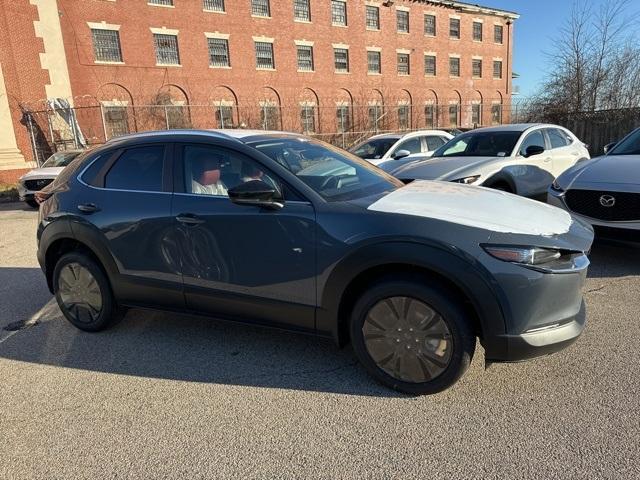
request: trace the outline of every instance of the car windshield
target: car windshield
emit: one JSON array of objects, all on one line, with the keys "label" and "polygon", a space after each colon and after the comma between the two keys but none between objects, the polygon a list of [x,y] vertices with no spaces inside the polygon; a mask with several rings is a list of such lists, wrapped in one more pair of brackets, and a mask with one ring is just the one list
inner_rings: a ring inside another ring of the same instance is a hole
[{"label": "car windshield", "polygon": [[393,145],[398,141],[400,137],[386,137],[384,138],[371,139],[356,146],[349,150],[350,152],[359,157],[365,159],[381,159]]},{"label": "car windshield", "polygon": [[511,155],[522,132],[512,131],[486,131],[484,132],[471,132],[459,135],[441,147],[434,153],[433,157],[451,157],[455,156],[474,157],[506,157]]},{"label": "car windshield", "polygon": [[82,152],[57,152],[52,155],[43,163],[42,168],[53,167],[64,167],[68,165],[72,160],[78,156]]},{"label": "car windshield", "polygon": [[346,201],[375,194],[402,186],[401,182],[359,158],[323,142],[303,137],[289,137],[279,138],[275,137],[248,142],[249,145],[270,157],[289,170],[311,188],[328,201]]},{"label": "car windshield", "polygon": [[618,144],[610,151],[609,155],[640,155],[640,128],[634,132],[624,139]]}]

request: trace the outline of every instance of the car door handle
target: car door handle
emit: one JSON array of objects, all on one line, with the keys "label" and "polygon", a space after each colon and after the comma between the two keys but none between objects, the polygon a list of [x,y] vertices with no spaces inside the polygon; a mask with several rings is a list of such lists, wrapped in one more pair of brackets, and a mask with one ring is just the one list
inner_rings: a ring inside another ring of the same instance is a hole
[{"label": "car door handle", "polygon": [[176,220],[181,223],[187,225],[193,226],[202,224],[206,221],[205,220],[193,214],[187,214],[181,214],[176,216]]},{"label": "car door handle", "polygon": [[96,212],[100,210],[98,206],[92,203],[87,203],[85,204],[81,204],[77,205],[77,209],[82,212],[88,214]]},{"label": "car door handle", "polygon": [[551,157],[547,157],[542,160],[546,163],[547,163],[551,161],[552,159]]}]

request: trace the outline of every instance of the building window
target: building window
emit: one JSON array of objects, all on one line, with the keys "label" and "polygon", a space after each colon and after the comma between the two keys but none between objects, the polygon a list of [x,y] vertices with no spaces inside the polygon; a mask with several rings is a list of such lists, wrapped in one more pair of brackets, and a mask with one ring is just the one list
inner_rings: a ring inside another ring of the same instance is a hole
[{"label": "building window", "polygon": [[295,20],[310,22],[311,21],[310,8],[310,0],[294,0],[294,16]]},{"label": "building window", "polygon": [[436,36],[436,15],[426,14],[424,16],[424,34],[428,36]]},{"label": "building window", "polygon": [[177,36],[168,34],[153,34],[156,57],[157,64],[164,65],[180,65],[180,60],[178,46]]},{"label": "building window", "polygon": [[267,130],[278,130],[280,121],[279,109],[276,105],[272,104],[261,104],[260,118],[261,124],[262,129]]},{"label": "building window", "polygon": [[399,75],[410,75],[410,55],[405,53],[397,53],[397,71]]},{"label": "building window", "polygon": [[342,48],[334,48],[334,54],[335,72],[349,72],[349,53],[348,49]]},{"label": "building window", "polygon": [[104,120],[108,138],[106,139],[130,133],[129,132],[127,109],[125,106],[105,106],[103,109]]},{"label": "building window", "polygon": [[92,35],[95,59],[96,61],[103,62],[122,62],[122,56],[119,36],[119,32],[115,30],[91,29]]},{"label": "building window", "polygon": [[472,76],[476,78],[481,78],[482,76],[482,60],[480,59],[472,59]]},{"label": "building window", "polygon": [[173,6],[173,0],[148,0],[148,4],[152,5],[169,6]]},{"label": "building window", "polygon": [[203,0],[203,9],[207,11],[212,11],[223,12],[225,11],[225,7],[224,0]]},{"label": "building window", "polygon": [[381,74],[381,52],[375,51],[368,51],[367,54],[368,73]]},{"label": "building window", "polygon": [[396,10],[397,20],[397,31],[401,33],[409,33],[409,12],[402,10]]},{"label": "building window", "polygon": [[496,125],[502,123],[502,105],[500,104],[493,104],[491,110],[491,112],[492,124]]},{"label": "building window", "polygon": [[398,128],[401,130],[408,130],[410,127],[410,105],[399,105],[397,110],[398,120]]},{"label": "building window", "polygon": [[218,128],[233,128],[233,107],[230,105],[218,105],[214,107],[215,109],[215,116]]},{"label": "building window", "polygon": [[268,42],[255,42],[256,61],[256,65],[258,69],[275,69],[274,55],[273,48],[273,44]]},{"label": "building window", "polygon": [[210,65],[216,67],[230,67],[230,63],[228,42],[226,39],[212,38],[208,38],[208,46],[210,61]]},{"label": "building window", "polygon": [[380,129],[383,114],[383,110],[381,105],[370,105],[368,109],[368,123],[369,129],[377,131]]},{"label": "building window", "polygon": [[456,39],[460,39],[460,19],[452,18],[450,20],[450,38]]},{"label": "building window", "polygon": [[473,22],[473,40],[481,42],[483,39],[483,23],[479,22]]},{"label": "building window", "polygon": [[380,29],[379,12],[379,7],[366,5],[366,29],[378,30]]},{"label": "building window", "polygon": [[349,106],[345,105],[337,106],[336,112],[337,128],[338,133],[343,133],[349,131],[351,128],[351,115]]},{"label": "building window", "polygon": [[331,6],[332,22],[333,25],[347,26],[347,9],[346,2],[341,0],[332,0]]},{"label": "building window", "polygon": [[297,45],[297,60],[298,70],[303,71],[313,71],[314,69],[313,51],[313,47],[307,46]]},{"label": "building window", "polygon": [[432,104],[426,104],[425,107],[424,111],[425,117],[425,126],[428,128],[432,128],[436,126],[436,106]]},{"label": "building window", "polygon": [[315,124],[315,106],[303,106],[301,109],[301,122],[303,133],[313,133],[316,131]]},{"label": "building window", "polygon": [[457,104],[451,104],[449,107],[449,125],[453,127],[457,127],[458,125],[459,111],[459,105]]},{"label": "building window", "polygon": [[270,0],[251,0],[251,9],[252,15],[256,16],[265,17],[270,17]]},{"label": "building window", "polygon": [[449,61],[450,65],[450,76],[457,77],[461,76],[460,75],[460,58],[456,57],[450,57]]},{"label": "building window", "polygon": [[495,25],[494,28],[494,39],[495,43],[502,44],[503,42],[503,26],[501,25]]},{"label": "building window", "polygon": [[472,123],[474,126],[481,125],[482,121],[481,120],[481,104],[477,103],[472,105]]},{"label": "building window", "polygon": [[493,64],[493,77],[496,79],[501,79],[502,77],[502,61],[494,61]]},{"label": "building window", "polygon": [[436,67],[436,57],[432,55],[425,55],[424,59],[425,63],[425,75],[432,76],[436,76],[437,72]]}]

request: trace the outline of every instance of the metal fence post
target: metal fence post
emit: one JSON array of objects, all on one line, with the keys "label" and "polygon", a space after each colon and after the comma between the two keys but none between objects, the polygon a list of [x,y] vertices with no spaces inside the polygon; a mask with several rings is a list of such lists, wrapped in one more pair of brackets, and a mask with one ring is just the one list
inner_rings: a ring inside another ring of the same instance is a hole
[{"label": "metal fence post", "polygon": [[105,140],[105,142],[108,140],[107,135],[106,125],[104,113],[103,105],[104,104],[100,103],[100,113],[102,122],[103,132]]},{"label": "metal fence post", "polygon": [[168,116],[167,105],[164,105],[164,109],[165,119],[166,130],[169,130],[169,121]]}]

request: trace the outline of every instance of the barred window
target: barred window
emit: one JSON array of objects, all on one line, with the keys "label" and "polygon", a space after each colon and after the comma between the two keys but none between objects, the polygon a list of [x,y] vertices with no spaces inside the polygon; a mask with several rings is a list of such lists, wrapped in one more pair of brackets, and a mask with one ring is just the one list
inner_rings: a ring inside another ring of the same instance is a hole
[{"label": "barred window", "polygon": [[180,65],[180,60],[178,46],[177,36],[166,34],[153,34],[156,57],[156,63],[164,65]]},{"label": "barred window", "polygon": [[436,126],[436,109],[435,105],[431,104],[426,104],[425,107],[424,111],[425,117],[425,126],[428,128],[432,128]]},{"label": "barred window", "polygon": [[233,128],[233,107],[230,105],[219,105],[214,107],[215,109],[215,117],[217,122],[218,128]]},{"label": "barred window", "polygon": [[210,66],[221,67],[230,67],[230,63],[228,41],[225,39],[212,38],[208,38],[208,45],[210,61]]},{"label": "barred window", "polygon": [[482,41],[483,39],[483,24],[480,22],[473,22],[473,40],[476,41]]},{"label": "barred window", "polygon": [[340,48],[334,48],[334,54],[335,72],[349,72],[349,53],[348,49]]},{"label": "barred window", "polygon": [[297,20],[307,21],[311,21],[310,8],[310,0],[294,0],[294,18]]},{"label": "barred window", "polygon": [[367,5],[366,8],[366,28],[371,29],[380,30],[379,7]]},{"label": "barred window", "polygon": [[403,33],[409,33],[409,12],[402,10],[396,10],[397,18],[397,31]]},{"label": "barred window", "polygon": [[382,120],[383,110],[381,105],[371,105],[368,109],[368,128],[376,131],[380,128]]},{"label": "barred window", "polygon": [[410,55],[403,53],[397,53],[397,71],[399,75],[410,75]]},{"label": "barred window", "polygon": [[494,28],[494,39],[495,43],[502,44],[503,42],[503,26],[501,25],[495,25]]},{"label": "barred window", "polygon": [[450,57],[449,61],[450,65],[450,76],[459,77],[460,75],[460,58],[454,57]]},{"label": "barred window", "polygon": [[425,14],[424,17],[424,34],[428,36],[436,36],[436,17],[435,15]]},{"label": "barred window", "polygon": [[128,134],[129,130],[127,108],[123,106],[107,106],[103,108],[104,121],[107,132],[107,139],[118,136]]},{"label": "barred window", "polygon": [[315,106],[303,106],[301,109],[301,121],[302,129],[304,133],[314,133],[316,129],[315,126]]},{"label": "barred window", "polygon": [[122,56],[119,36],[119,32],[115,30],[91,29],[92,34],[94,51],[96,61],[107,62],[122,62]]},{"label": "barred window", "polygon": [[492,125],[493,124],[501,124],[502,122],[502,105],[498,104],[493,104],[491,110]]},{"label": "barred window", "polygon": [[493,77],[496,79],[501,79],[502,77],[502,61],[494,61],[493,64]]},{"label": "barred window", "polygon": [[398,128],[401,130],[408,130],[410,127],[410,105],[400,105],[397,110],[398,120]]},{"label": "barred window", "polygon": [[482,76],[482,60],[478,59],[472,59],[472,76],[477,78],[481,78]]},{"label": "barred window", "polygon": [[313,71],[314,69],[313,51],[313,47],[309,46],[302,46],[298,45],[297,48],[297,60],[298,70],[305,71]]},{"label": "barred window", "polygon": [[173,0],[148,0],[148,3],[152,5],[172,6],[173,6]]},{"label": "barred window", "polygon": [[337,127],[337,131],[341,133],[351,130],[351,115],[349,106],[345,105],[337,106],[336,113]]},{"label": "barred window", "polygon": [[270,0],[251,0],[252,15],[256,16],[269,17],[270,15]]},{"label": "barred window", "polygon": [[368,73],[381,73],[381,52],[375,51],[368,51],[367,53]]},{"label": "barred window", "polygon": [[458,126],[459,110],[459,105],[457,104],[451,104],[449,107],[449,125],[453,127],[454,127]]},{"label": "barred window", "polygon": [[213,11],[224,12],[225,10],[225,5],[224,0],[203,0],[203,9],[209,11]]},{"label": "barred window", "polygon": [[437,72],[436,67],[436,57],[432,55],[425,55],[424,59],[425,61],[425,75],[432,76],[436,76]]},{"label": "barred window", "polygon": [[261,105],[261,111],[260,118],[262,129],[267,130],[278,130],[280,127],[280,115],[278,106],[274,105]]},{"label": "barred window", "polygon": [[263,42],[255,42],[256,61],[256,65],[258,69],[274,69],[275,67],[273,47],[273,43]]},{"label": "barred window", "polygon": [[474,126],[479,125],[481,125],[481,104],[477,103],[479,104],[473,104],[472,107],[472,123]]},{"label": "barred window", "polygon": [[460,19],[451,18],[450,21],[450,37],[456,39],[460,39]]},{"label": "barred window", "polygon": [[347,26],[347,9],[346,2],[341,0],[332,0],[331,7],[332,20],[332,24],[336,25]]}]

